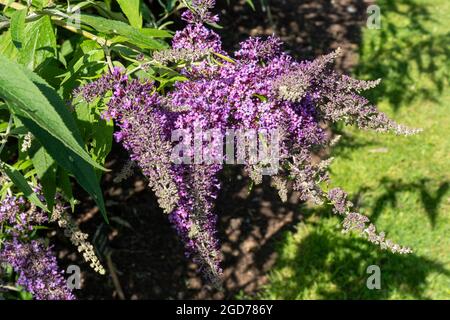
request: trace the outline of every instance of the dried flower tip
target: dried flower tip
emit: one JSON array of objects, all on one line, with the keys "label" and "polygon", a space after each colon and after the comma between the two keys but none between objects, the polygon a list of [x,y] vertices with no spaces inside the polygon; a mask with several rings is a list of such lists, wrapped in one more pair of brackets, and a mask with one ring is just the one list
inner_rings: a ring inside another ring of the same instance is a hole
[{"label": "dried flower tip", "polygon": [[350,212],[350,208],[354,205],[349,201],[347,201],[347,194],[342,190],[338,188],[328,191],[328,199],[334,204],[334,212],[345,216],[343,223],[343,233],[347,233],[354,230],[366,237],[368,241],[379,246],[383,249],[388,249],[394,253],[407,254],[412,252],[411,248],[403,247],[389,240],[386,240],[384,232],[377,233],[376,227],[370,222],[369,218],[359,213],[354,212]]},{"label": "dried flower tip", "polygon": [[280,198],[283,202],[287,202],[288,194],[288,190],[287,183],[286,179],[280,176],[276,176],[272,177],[271,185],[278,190],[278,195],[279,193]]},{"label": "dried flower tip", "polygon": [[136,165],[137,164],[133,161],[129,160],[121,170],[119,173],[113,180],[114,183],[119,183],[127,179],[133,175],[134,171],[135,170],[133,170]]},{"label": "dried flower tip", "polygon": [[24,139],[21,147],[21,151],[24,152],[28,151],[31,146],[32,140],[33,140],[33,136],[29,131],[24,137]]},{"label": "dried flower tip", "polygon": [[329,143],[329,146],[332,147],[336,146],[338,144],[342,137],[341,135],[335,135],[331,140]]},{"label": "dried flower tip", "polygon": [[248,175],[255,185],[259,185],[262,183],[263,179],[263,169],[261,165],[246,165],[245,167],[245,171],[246,171]]},{"label": "dried flower tip", "polygon": [[83,254],[84,260],[89,263],[92,268],[101,275],[105,275],[105,269],[104,269],[95,253],[93,245],[87,241],[88,235],[82,232],[81,231],[78,226],[68,214],[67,214],[63,205],[59,203],[57,203],[52,214],[50,222],[57,222],[60,227],[64,229],[65,236],[69,238],[73,245],[76,246],[78,251]]}]

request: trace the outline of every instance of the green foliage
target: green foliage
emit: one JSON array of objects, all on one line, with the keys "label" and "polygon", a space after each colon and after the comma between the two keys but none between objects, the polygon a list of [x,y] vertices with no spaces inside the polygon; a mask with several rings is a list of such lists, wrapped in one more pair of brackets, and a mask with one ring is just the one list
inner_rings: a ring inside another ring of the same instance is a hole
[{"label": "green foliage", "polygon": [[[112,20],[97,16],[91,15],[85,15],[80,15],[81,22],[91,27],[96,31],[111,37],[113,42],[123,42],[132,44],[141,48],[155,50],[167,48],[167,44],[148,36],[142,29],[137,29],[127,24],[120,21]],[[170,36],[170,34],[166,32],[166,36]],[[113,37],[115,36],[121,36],[119,37]]]},{"label": "green foliage", "polygon": [[[152,11],[142,0],[92,1],[70,1],[70,7],[66,1],[18,1],[0,0],[0,8],[3,12],[0,16],[0,127],[0,161],[3,173],[12,181],[1,186],[0,199],[8,192],[20,192],[36,204],[51,212],[56,192],[61,192],[73,208],[76,201],[73,197],[71,176],[92,196],[106,220],[106,211],[99,182],[104,171],[103,166],[112,147],[113,122],[101,118],[101,105],[95,102],[89,103],[77,99],[70,107],[64,102],[74,100],[73,92],[75,88],[100,76],[115,66],[121,66],[143,78],[151,77],[160,83],[161,90],[166,86],[171,85],[180,78],[179,74],[167,68],[150,64],[152,51],[165,48],[173,33],[166,27],[171,24],[169,17],[184,6],[180,1],[161,1],[159,11]],[[38,181],[46,201],[44,205],[30,187],[36,186]],[[29,146],[24,147],[25,137],[32,138]]]},{"label": "green foliage", "polygon": [[128,19],[128,22],[129,20],[131,26],[138,29],[142,27],[143,20],[141,6],[142,8],[142,0],[118,0],[118,2],[122,10]]},{"label": "green foliage", "polygon": [[[112,147],[112,136],[114,128],[113,121],[111,120],[107,121],[101,118],[100,109],[101,105],[98,100],[93,103],[86,103],[85,101],[81,101],[75,104],[76,115],[78,126],[79,127],[85,144],[88,148],[91,157],[98,163],[104,163]],[[98,175],[101,175],[102,171],[98,171]]]},{"label": "green foliage", "polygon": [[82,139],[77,126],[72,116],[59,96],[45,81],[35,74],[3,58],[0,58],[0,67],[3,71],[0,76],[0,97],[6,101],[12,112],[30,131],[39,141],[51,157],[64,168],[75,175],[78,181],[93,197],[106,218],[106,212],[104,207],[102,195],[93,171],[93,167],[102,168],[99,164],[92,159],[83,148]]},{"label": "green foliage", "polygon": [[27,197],[30,202],[41,208],[46,209],[45,205],[40,201],[38,197],[33,191],[29,185],[25,177],[15,168],[3,162],[2,168],[6,173],[18,189],[22,192],[25,197]]},{"label": "green foliage", "polygon": [[37,141],[34,140],[29,152],[33,165],[36,170],[36,173],[40,181],[42,187],[42,191],[46,201],[48,207],[50,211],[52,210],[55,198],[57,181],[56,178],[57,163],[42,145]]},{"label": "green foliage", "polygon": [[54,58],[56,55],[56,36],[49,16],[44,16],[35,21],[26,24],[24,32],[27,36],[23,40],[23,48],[20,49],[19,63],[31,70],[34,70],[43,63],[47,62],[47,59]]},{"label": "green foliage", "polygon": [[25,20],[27,11],[24,9],[14,12],[14,13],[11,18],[11,37],[13,42],[16,47],[19,51],[22,47],[22,43],[25,36]]}]

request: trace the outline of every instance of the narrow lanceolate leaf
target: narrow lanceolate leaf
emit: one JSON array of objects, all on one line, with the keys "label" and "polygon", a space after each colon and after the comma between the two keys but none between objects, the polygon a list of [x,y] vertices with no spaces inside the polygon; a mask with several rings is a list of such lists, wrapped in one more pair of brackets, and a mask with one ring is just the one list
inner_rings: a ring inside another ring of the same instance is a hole
[{"label": "narrow lanceolate leaf", "polygon": [[221,53],[213,52],[212,51],[213,54],[222,59],[228,62],[233,63],[234,63],[235,65],[236,61],[232,59],[232,58],[225,55],[219,54]]},{"label": "narrow lanceolate leaf", "polygon": [[66,170],[73,174],[82,187],[89,192],[97,203],[102,213],[106,216],[103,198],[93,167],[105,170],[91,158],[84,148],[82,138],[74,119],[57,93],[41,78],[27,69],[0,56],[0,98],[5,100],[12,111],[39,141],[53,159]]},{"label": "narrow lanceolate leaf", "polygon": [[22,48],[20,52],[19,62],[31,70],[33,70],[48,59],[56,56],[56,39],[55,32],[52,25],[50,17],[45,16],[37,20],[26,24],[24,32],[24,36]]},{"label": "narrow lanceolate leaf", "polygon": [[91,195],[98,206],[104,218],[107,220],[103,197],[97,178],[96,174],[92,166],[87,163],[77,154],[71,150],[62,146],[56,138],[38,126],[32,120],[25,118],[20,118],[21,120],[39,141],[45,146],[46,150],[56,161],[62,167],[75,176],[79,184]]},{"label": "narrow lanceolate leaf", "polygon": [[159,38],[171,38],[172,36],[173,35],[169,32],[165,30],[150,28],[142,28],[141,30],[140,28],[140,33],[148,37]]},{"label": "narrow lanceolate leaf", "polygon": [[157,50],[166,48],[167,44],[161,41],[156,40],[141,32],[141,30],[135,28],[123,22],[115,20],[110,20],[100,17],[91,15],[81,14],[80,18],[82,23],[87,25],[93,28],[96,32],[104,33],[110,35],[119,35],[125,37],[128,41],[130,43],[143,48],[148,49]]},{"label": "narrow lanceolate leaf", "polygon": [[122,10],[130,23],[130,25],[136,28],[141,28],[142,26],[143,21],[141,8],[142,2],[142,0],[117,0]]},{"label": "narrow lanceolate leaf", "polygon": [[14,184],[24,195],[32,203],[46,211],[48,211],[46,207],[40,200],[36,193],[33,191],[25,178],[18,170],[11,166],[3,162],[2,167],[5,172]]},{"label": "narrow lanceolate leaf", "polygon": [[49,5],[50,1],[51,0],[34,0],[32,1],[34,6],[35,6],[40,10],[41,10]]},{"label": "narrow lanceolate leaf", "polygon": [[19,65],[8,60],[0,56],[0,95],[5,101],[9,102],[9,106],[17,116],[28,118],[34,122],[40,127],[59,140],[68,148],[79,155],[87,162],[96,167],[101,168],[97,163],[92,160],[83,148],[81,136],[74,120],[67,107],[59,96],[42,78]]},{"label": "narrow lanceolate leaf", "polygon": [[33,165],[36,170],[42,188],[42,192],[46,200],[47,205],[49,210],[52,211],[54,203],[56,191],[56,177],[57,165],[55,161],[45,149],[38,141],[34,140],[31,148],[29,152]]},{"label": "narrow lanceolate leaf", "polygon": [[61,189],[62,193],[71,206],[72,212],[75,210],[75,199],[73,195],[71,182],[68,174],[66,170],[61,167],[58,168],[57,177],[57,187]]},{"label": "narrow lanceolate leaf", "polygon": [[21,50],[23,43],[23,41],[25,33],[25,20],[27,11],[28,10],[24,9],[23,10],[19,10],[14,12],[11,18],[11,28],[10,26],[12,40],[17,49]]},{"label": "narrow lanceolate leaf", "polygon": [[257,10],[255,8],[255,6],[252,0],[246,0],[246,2],[252,9],[253,11]]},{"label": "narrow lanceolate leaf", "polygon": [[7,31],[3,32],[4,33],[0,35],[0,55],[7,57],[11,60],[17,60],[18,54],[19,56],[19,51],[15,46],[12,40],[10,30]]},{"label": "narrow lanceolate leaf", "polygon": [[95,159],[97,163],[102,164],[105,162],[107,156],[110,152],[112,147],[114,126],[112,120],[107,121],[102,118],[100,113],[95,105],[97,102],[90,104],[84,102],[76,103],[76,115],[78,126],[86,144],[89,148],[89,152],[93,159]]}]

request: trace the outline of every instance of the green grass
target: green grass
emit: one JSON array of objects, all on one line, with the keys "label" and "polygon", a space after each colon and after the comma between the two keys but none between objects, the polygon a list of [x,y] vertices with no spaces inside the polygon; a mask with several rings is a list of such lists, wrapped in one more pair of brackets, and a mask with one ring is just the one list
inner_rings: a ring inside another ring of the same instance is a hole
[{"label": "green grass", "polygon": [[[358,76],[365,78],[383,77],[385,83],[371,94],[381,109],[401,123],[425,129],[422,134],[412,137],[400,137],[345,128],[343,141],[335,149],[336,160],[332,166],[332,186],[340,186],[347,190],[361,212],[369,216],[380,230],[386,231],[389,238],[414,249],[414,253],[406,256],[394,255],[381,250],[355,235],[345,235],[340,232],[340,220],[323,208],[305,209],[305,221],[298,225],[295,232],[288,232],[277,246],[279,257],[268,284],[258,297],[269,299],[450,299],[450,92],[448,84],[449,66],[450,2],[446,0],[424,1],[387,1],[380,1],[383,25],[381,30],[364,30]],[[378,265],[381,269],[381,290],[369,290],[366,286],[367,275],[366,268],[370,265]]]}]

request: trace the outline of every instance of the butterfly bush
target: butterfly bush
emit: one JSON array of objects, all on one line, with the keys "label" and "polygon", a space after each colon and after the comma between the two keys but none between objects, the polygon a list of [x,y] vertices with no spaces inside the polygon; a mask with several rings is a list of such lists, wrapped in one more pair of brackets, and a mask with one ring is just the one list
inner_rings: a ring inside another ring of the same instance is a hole
[{"label": "butterfly bush", "polygon": [[[171,135],[176,129],[192,133],[195,129],[216,130],[226,136],[228,129],[264,131],[278,130],[280,137],[279,156],[280,168],[277,174],[272,176],[272,184],[279,192],[281,199],[286,201],[289,185],[300,194],[300,200],[313,200],[319,204],[326,202],[333,204],[335,213],[342,216],[344,232],[355,230],[364,235],[369,241],[394,252],[409,253],[410,249],[386,240],[384,233],[378,233],[367,217],[352,211],[346,194],[342,189],[323,190],[322,185],[329,180],[327,172],[331,159],[317,163],[312,160],[316,151],[331,145],[330,137],[325,134],[322,124],[339,121],[365,129],[408,135],[418,132],[396,124],[359,94],[363,91],[375,87],[380,81],[361,81],[332,71],[332,63],[339,54],[339,50],[311,61],[297,61],[282,51],[280,40],[274,36],[267,39],[251,38],[241,43],[239,49],[230,56],[223,49],[219,35],[204,25],[217,22],[218,18],[210,12],[214,5],[214,0],[193,0],[188,10],[182,16],[188,25],[174,35],[171,49],[155,53],[152,63],[165,65],[178,70],[187,80],[176,82],[171,90],[163,94],[152,82],[132,79],[119,69],[80,89],[77,93],[89,102],[110,92],[104,117],[115,119],[119,129],[114,136],[130,153],[132,161],[136,162],[147,177],[162,209],[169,214],[169,219],[185,244],[187,255],[197,263],[205,276],[214,283],[220,283],[220,255],[216,229],[217,217],[214,211],[214,202],[220,190],[218,176],[224,161],[211,163],[176,163],[170,159],[174,144]],[[263,181],[264,163],[251,164],[249,160],[243,167],[256,185]],[[215,159],[225,157],[215,148],[210,148],[207,156]],[[195,151],[189,149],[183,156],[190,158]],[[182,141],[192,147],[192,141]]]},{"label": "butterfly bush", "polygon": [[[8,194],[0,202],[0,226],[2,230],[3,236],[0,240],[0,268],[10,265],[18,276],[16,283],[26,291],[32,294],[34,299],[41,300],[72,300],[76,297],[68,286],[62,270],[58,267],[57,260],[52,250],[52,246],[48,245],[44,239],[37,237],[36,228],[47,224],[54,223],[64,231],[64,235],[69,239],[93,270],[104,276],[106,272],[96,254],[93,245],[87,240],[88,235],[80,230],[77,224],[70,216],[69,212],[70,208],[65,205],[65,201],[62,195],[57,193],[55,197],[55,201],[51,215],[22,197]],[[39,182],[33,189],[42,204],[46,203]]]},{"label": "butterfly bush", "polygon": [[32,294],[35,299],[40,300],[73,300],[75,297],[72,292],[63,276],[63,271],[58,267],[57,260],[52,251],[51,247],[47,246],[43,239],[32,239],[29,235],[35,226],[42,225],[48,221],[47,215],[39,209],[32,205],[28,209],[26,201],[22,198],[8,195],[0,203],[0,225],[8,226],[4,232],[7,236],[5,240],[0,243],[0,265],[10,265],[18,276],[16,284],[22,287],[28,292]]}]

